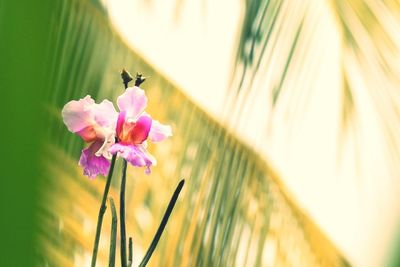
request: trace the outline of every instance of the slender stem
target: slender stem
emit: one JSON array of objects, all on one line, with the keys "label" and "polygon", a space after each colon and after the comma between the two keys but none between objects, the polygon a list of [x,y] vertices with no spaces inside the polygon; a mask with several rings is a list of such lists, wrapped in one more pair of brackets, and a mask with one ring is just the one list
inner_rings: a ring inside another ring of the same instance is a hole
[{"label": "slender stem", "polygon": [[104,214],[106,210],[106,203],[110,186],[116,158],[116,155],[113,155],[111,162],[110,169],[108,174],[106,183],[100,208],[99,211],[97,223],[96,234],[94,242],[93,254],[92,255],[91,266],[94,267],[96,266],[97,255],[100,236],[102,225]]},{"label": "slender stem", "polygon": [[125,193],[126,179],[127,161],[123,159],[123,167],[121,183],[120,194],[120,235],[121,245],[120,249],[121,261],[121,265],[122,267],[126,267],[127,266],[126,245],[126,236],[125,215]]},{"label": "slender stem", "polygon": [[117,222],[118,222],[116,210],[113,199],[111,198],[109,199],[111,208],[112,215],[111,234],[110,242],[109,261],[109,267],[114,267],[115,265],[116,244],[117,231],[118,225],[117,227]]},{"label": "slender stem", "polygon": [[[120,248],[121,264],[122,267],[127,267],[126,246],[126,236],[125,213],[125,198],[126,176],[127,164],[126,160],[123,160],[123,168],[121,181],[120,196],[120,238],[121,244]],[[121,78],[122,78],[125,89],[127,89],[128,85],[129,82],[133,80],[133,79],[129,72],[124,69],[123,69],[121,73]]]},{"label": "slender stem", "polygon": [[131,267],[133,262],[133,246],[132,237],[129,237],[129,246],[128,244],[129,248],[128,261],[128,267]]},{"label": "slender stem", "polygon": [[[125,194],[126,178],[126,174],[127,164],[126,160],[123,160],[123,169],[121,181],[120,196],[120,222],[121,246],[120,251],[121,261],[121,265],[122,267],[126,267],[126,238],[125,217]],[[126,90],[129,82],[133,79],[129,72],[124,69],[123,69],[121,73],[121,77],[123,81],[124,87]]]},{"label": "slender stem", "polygon": [[145,267],[148,262],[157,245],[159,240],[166,225],[168,221],[170,215],[173,209],[181,190],[184,184],[184,179],[182,179],[179,183],[169,203],[166,211],[164,215],[157,231],[142,261],[139,266],[140,267]]}]

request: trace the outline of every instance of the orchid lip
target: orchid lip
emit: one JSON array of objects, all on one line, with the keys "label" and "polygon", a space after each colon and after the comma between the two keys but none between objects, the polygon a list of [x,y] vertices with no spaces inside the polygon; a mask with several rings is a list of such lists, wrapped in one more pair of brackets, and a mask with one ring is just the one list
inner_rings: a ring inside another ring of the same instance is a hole
[{"label": "orchid lip", "polygon": [[151,117],[147,115],[143,115],[138,118],[136,122],[130,122],[124,118],[124,114],[119,116],[119,120],[117,125],[117,129],[119,141],[121,143],[129,145],[129,144],[134,145],[140,144],[144,142],[148,137],[151,129],[152,121]]}]

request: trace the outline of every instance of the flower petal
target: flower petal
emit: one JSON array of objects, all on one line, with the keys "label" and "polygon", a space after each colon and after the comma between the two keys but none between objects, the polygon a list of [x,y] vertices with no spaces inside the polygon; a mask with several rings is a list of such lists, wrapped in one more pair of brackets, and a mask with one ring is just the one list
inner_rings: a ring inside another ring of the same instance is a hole
[{"label": "flower petal", "polygon": [[62,110],[62,116],[64,122],[70,131],[75,133],[82,137],[87,142],[91,142],[97,139],[105,139],[108,135],[110,131],[114,132],[115,127],[118,115],[112,103],[106,99],[99,104],[96,104],[90,96],[86,96],[86,97],[77,101],[74,100],[67,103]]},{"label": "flower petal", "polygon": [[111,159],[112,156],[110,152],[109,153],[109,149],[115,142],[115,134],[113,131],[109,131],[105,137],[104,141],[101,147],[95,153],[96,156],[102,156],[108,159]]},{"label": "flower petal", "polygon": [[139,144],[146,140],[149,134],[151,128],[152,122],[152,121],[151,117],[147,115],[143,115],[138,119],[131,130],[129,135],[130,143],[133,144]]},{"label": "flower petal", "polygon": [[101,156],[96,156],[95,153],[99,148],[102,144],[101,142],[94,142],[87,148],[83,150],[78,164],[84,168],[84,175],[85,175],[92,179],[96,177],[98,174],[106,176],[108,173],[110,167],[110,163],[105,157]]},{"label": "flower petal", "polygon": [[116,135],[119,137],[122,131],[124,123],[125,123],[126,116],[126,112],[125,111],[121,111],[123,112],[120,112],[118,117],[116,129]]},{"label": "flower petal", "polygon": [[104,127],[108,127],[110,126],[114,128],[116,124],[118,116],[118,112],[114,109],[113,103],[108,100],[103,100],[100,104],[96,104],[92,106],[92,110],[94,119],[99,126]]},{"label": "flower petal", "polygon": [[146,173],[150,173],[150,167],[156,165],[156,159],[150,154],[140,145],[125,145],[118,143],[114,144],[113,144],[109,150],[110,154],[115,154],[119,152],[121,157],[125,159],[134,166],[139,167],[146,167]]},{"label": "flower petal", "polygon": [[118,97],[117,102],[120,111],[125,111],[126,113],[127,118],[135,119],[143,112],[147,105],[147,98],[144,91],[138,87],[134,86],[136,87],[131,87],[126,89],[126,90],[122,95]]},{"label": "flower petal", "polygon": [[77,101],[75,100],[68,102],[63,108],[62,112],[62,116],[63,120],[69,131],[76,133],[82,131],[88,127],[92,126],[93,120],[91,112],[91,108],[95,103],[93,99],[89,95],[84,98]]},{"label": "flower petal", "polygon": [[97,139],[97,135],[95,130],[94,130],[93,126],[88,126],[83,129],[75,133],[80,136],[81,136],[84,141],[89,143]]},{"label": "flower petal", "polygon": [[172,131],[171,126],[167,125],[164,125],[153,119],[148,138],[153,142],[160,142],[171,136],[172,136]]}]

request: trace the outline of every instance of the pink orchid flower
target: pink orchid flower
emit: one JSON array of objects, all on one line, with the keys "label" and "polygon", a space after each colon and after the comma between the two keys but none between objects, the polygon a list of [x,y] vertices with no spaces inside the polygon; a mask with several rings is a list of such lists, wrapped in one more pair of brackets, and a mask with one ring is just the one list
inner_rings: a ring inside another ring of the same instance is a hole
[{"label": "pink orchid flower", "polygon": [[106,176],[110,168],[110,158],[117,153],[133,165],[139,167],[146,167],[146,173],[150,173],[150,167],[156,164],[156,160],[151,154],[147,152],[147,140],[154,142],[160,142],[172,135],[171,127],[160,123],[149,116],[144,110],[147,105],[147,98],[143,90],[138,87],[132,87],[126,89],[124,93],[118,97],[117,102],[120,111],[119,115],[110,101],[106,100],[97,105],[89,95],[77,101],[75,100],[69,102],[63,107],[62,114],[63,120],[69,131],[75,133],[81,137],[85,142],[90,143],[89,147],[83,149],[80,158],[79,163],[84,169],[84,175],[93,178],[100,174]]},{"label": "pink orchid flower", "polygon": [[84,174],[90,178],[93,178],[100,174],[105,176],[109,172],[111,155],[108,149],[115,141],[115,130],[118,114],[111,102],[107,100],[102,101],[100,104],[96,104],[92,98],[89,95],[84,98],[77,101],[75,100],[68,102],[64,107],[62,111],[63,120],[69,131],[78,134],[86,143],[91,143],[88,148],[83,149],[80,158],[79,163],[84,169]]},{"label": "pink orchid flower", "polygon": [[112,154],[120,153],[118,154],[133,165],[139,167],[146,167],[146,173],[150,173],[150,167],[156,164],[156,160],[147,150],[147,140],[154,142],[160,142],[172,135],[171,127],[167,125],[164,125],[153,119],[146,113],[144,111],[147,105],[147,98],[144,91],[136,86],[125,89],[127,90],[117,99],[117,104],[120,110],[117,122],[116,131],[118,142],[110,146],[109,151]]}]

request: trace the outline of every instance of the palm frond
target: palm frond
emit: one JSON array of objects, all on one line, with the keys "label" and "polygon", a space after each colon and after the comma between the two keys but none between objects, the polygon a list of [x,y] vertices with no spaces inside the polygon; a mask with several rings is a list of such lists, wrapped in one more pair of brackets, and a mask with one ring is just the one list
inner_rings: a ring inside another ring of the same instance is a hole
[{"label": "palm frond", "polygon": [[[400,25],[400,3],[395,1],[332,1],[331,4],[340,24],[343,35],[343,77],[347,77],[343,87],[345,99],[343,103],[343,114],[350,110],[362,112],[361,108],[355,107],[359,90],[365,90],[378,117],[379,125],[382,129],[382,138],[386,152],[386,158],[390,165],[393,177],[398,177],[400,170],[397,163],[400,158],[400,144],[397,137],[400,133],[400,104],[399,100],[400,70],[398,63],[400,59],[400,44],[398,40],[400,33],[396,30]],[[343,123],[345,124],[348,117],[344,117]]]},{"label": "palm frond", "polygon": [[[280,120],[287,122],[288,132],[294,131],[306,115],[312,94],[325,85],[316,78],[325,74],[325,82],[329,90],[338,90],[342,97],[340,111],[341,115],[339,139],[344,139],[349,131],[366,131],[353,124],[360,124],[360,117],[356,115],[365,111],[365,103],[369,101],[371,107],[377,115],[376,121],[381,130],[381,142],[386,151],[386,159],[390,166],[393,177],[398,177],[400,170],[397,163],[400,159],[400,144],[397,137],[400,133],[399,104],[400,69],[398,64],[400,57],[399,29],[400,14],[400,5],[398,1],[333,1],[316,3],[312,1],[293,1],[272,0],[268,1],[246,1],[246,10],[240,35],[235,67],[232,78],[231,90],[228,95],[230,102],[226,110],[236,110],[232,119],[233,124],[252,124],[251,118],[257,118],[256,114],[264,114],[266,124],[271,128],[276,118],[276,114],[281,114]],[[337,25],[324,26],[319,24],[326,24],[324,16],[334,16]],[[327,55],[331,53],[338,53],[339,60],[327,62]],[[321,29],[331,30],[333,38],[323,34]],[[341,83],[336,89],[328,86],[338,81]],[[332,43],[337,42],[339,46],[333,45],[323,39],[330,39]],[[328,70],[332,71],[331,77],[327,76]]]},{"label": "palm frond", "polygon": [[[77,99],[89,94],[100,100],[106,97],[113,99],[122,92],[119,75],[121,66],[133,71],[137,70],[152,77],[144,86],[149,97],[150,111],[155,118],[174,124],[174,138],[152,151],[160,160],[150,179],[140,172],[132,169],[128,172],[127,187],[127,231],[133,233],[135,247],[134,258],[141,259],[144,244],[149,244],[173,188],[181,177],[187,179],[182,200],[178,202],[172,218],[150,262],[150,266],[265,266],[287,264],[297,266],[349,266],[348,262],[292,199],[273,169],[250,148],[203,111],[174,85],[127,47],[111,27],[105,15],[88,0],[59,1],[59,10],[54,15],[54,43],[49,45],[53,54],[51,90],[48,96],[48,107],[50,111],[48,140],[51,140],[44,163],[47,171],[45,181],[41,213],[42,227],[40,237],[43,241],[40,265],[61,266],[85,265],[85,257],[90,249],[93,222],[97,208],[96,203],[105,182],[101,179],[90,181],[83,177],[77,165],[77,160],[82,144],[65,130],[59,114],[64,103],[71,99]],[[107,245],[99,253],[99,262],[107,262]],[[300,38],[303,31],[301,27],[293,33]],[[111,187],[110,196],[116,195]],[[292,48],[294,56],[299,50]],[[105,227],[105,237],[110,234]]]}]

